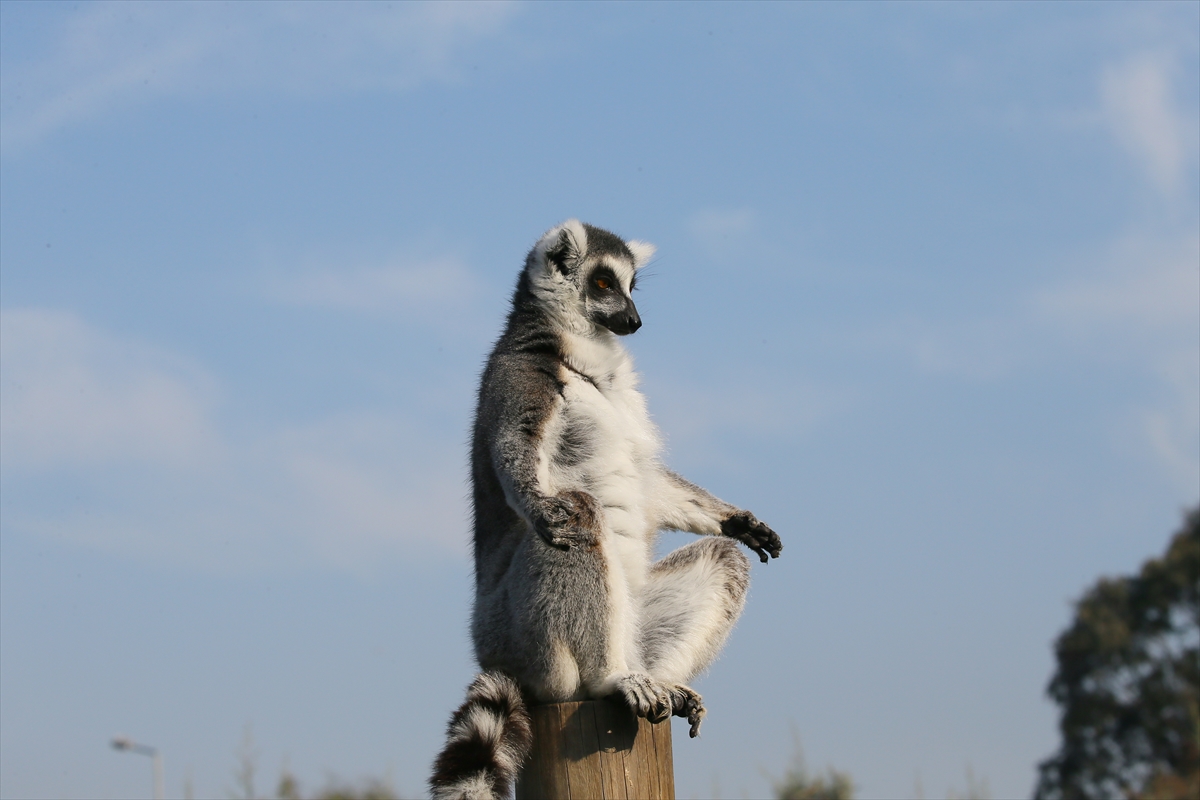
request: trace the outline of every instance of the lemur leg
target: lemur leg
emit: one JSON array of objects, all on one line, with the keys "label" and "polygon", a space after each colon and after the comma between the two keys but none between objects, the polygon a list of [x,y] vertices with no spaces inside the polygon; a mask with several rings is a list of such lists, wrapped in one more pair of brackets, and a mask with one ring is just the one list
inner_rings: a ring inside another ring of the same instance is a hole
[{"label": "lemur leg", "polygon": [[525,535],[513,552],[507,570],[490,592],[477,594],[473,631],[477,655],[483,669],[497,669],[513,674],[538,702],[561,702],[584,699],[588,692],[585,679],[601,668],[608,635],[608,589],[600,553],[594,548],[576,546],[563,551],[550,546],[530,532]]},{"label": "lemur leg", "polygon": [[652,566],[648,582],[641,599],[641,651],[647,670],[654,679],[670,687],[673,714],[687,717],[691,725],[691,736],[696,736],[705,712],[700,696],[686,685],[712,662],[727,638],[744,606],[749,579],[749,561],[732,539],[701,539],[676,550]]},{"label": "lemur leg", "polygon": [[474,631],[481,667],[509,672],[540,702],[556,702],[620,695],[638,715],[657,721],[670,717],[673,707],[670,688],[650,676],[644,668],[638,645],[637,600],[633,597],[619,560],[607,558],[602,544],[561,549],[548,546],[537,537],[528,535],[516,549],[510,568],[496,591],[478,599]]},{"label": "lemur leg", "polygon": [[[656,722],[668,719],[674,709],[670,688],[649,674],[641,650],[639,617],[641,602],[633,587],[644,582],[645,567],[631,566],[619,551],[620,544],[610,539],[605,544],[603,567],[608,591],[607,637],[602,656],[581,669],[581,678],[588,687],[590,696],[599,697],[618,694],[639,715]],[[636,569],[636,574],[628,574],[628,569]]]}]

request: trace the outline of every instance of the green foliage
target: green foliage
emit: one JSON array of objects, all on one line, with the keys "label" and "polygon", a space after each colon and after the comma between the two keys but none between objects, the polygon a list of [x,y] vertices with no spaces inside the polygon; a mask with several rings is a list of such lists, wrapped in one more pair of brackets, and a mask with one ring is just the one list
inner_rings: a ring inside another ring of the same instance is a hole
[{"label": "green foliage", "polygon": [[1100,579],[1077,603],[1075,620],[1055,644],[1058,667],[1046,691],[1061,709],[1062,748],[1040,764],[1036,796],[1046,800],[1096,798],[1198,798],[1200,783],[1200,508],[1187,515],[1182,529],[1173,537],[1163,557],[1147,561],[1136,576]]}]

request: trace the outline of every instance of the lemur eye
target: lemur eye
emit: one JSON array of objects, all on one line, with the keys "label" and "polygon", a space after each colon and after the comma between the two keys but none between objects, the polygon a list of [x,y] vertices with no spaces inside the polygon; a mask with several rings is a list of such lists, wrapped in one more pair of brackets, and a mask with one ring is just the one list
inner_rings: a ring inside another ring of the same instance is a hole
[{"label": "lemur eye", "polygon": [[597,277],[593,280],[596,287],[602,290],[606,290],[610,288],[610,281],[605,277]]}]

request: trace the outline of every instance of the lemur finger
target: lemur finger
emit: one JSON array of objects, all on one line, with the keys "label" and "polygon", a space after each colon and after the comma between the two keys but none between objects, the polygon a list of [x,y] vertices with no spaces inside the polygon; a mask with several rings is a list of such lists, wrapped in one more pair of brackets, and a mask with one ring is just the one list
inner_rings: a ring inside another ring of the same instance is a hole
[{"label": "lemur finger", "polygon": [[569,544],[564,541],[559,534],[548,528],[539,527],[534,529],[540,539],[550,546],[556,549],[563,550],[569,549]]},{"label": "lemur finger", "polygon": [[772,556],[777,558],[780,554],[782,549],[782,543],[780,538],[774,531],[764,524],[758,523],[753,534],[758,544]]},{"label": "lemur finger", "polygon": [[769,560],[767,554],[754,537],[749,534],[741,534],[736,536],[736,538],[757,554],[762,562],[765,563]]},{"label": "lemur finger", "polygon": [[765,542],[759,541],[760,554],[766,562],[765,554],[769,553],[771,557],[776,558],[779,556],[782,549],[780,545],[770,542]]}]

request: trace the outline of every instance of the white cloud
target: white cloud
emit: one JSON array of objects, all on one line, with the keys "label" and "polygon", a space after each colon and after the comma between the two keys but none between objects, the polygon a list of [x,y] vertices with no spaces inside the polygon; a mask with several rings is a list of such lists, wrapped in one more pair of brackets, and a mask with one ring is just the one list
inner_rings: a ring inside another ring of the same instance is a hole
[{"label": "white cloud", "polygon": [[4,61],[0,79],[4,100],[2,134],[5,149],[24,146],[58,129],[95,116],[108,109],[170,95],[264,90],[304,96],[338,91],[403,90],[427,81],[457,80],[457,61],[473,46],[499,32],[517,7],[508,2],[466,3],[208,3],[108,2],[88,4],[69,18],[53,52],[34,62]]},{"label": "white cloud", "polygon": [[1184,169],[1195,150],[1195,146],[1184,144],[1193,141],[1197,131],[1189,131],[1173,97],[1168,64],[1164,59],[1151,55],[1144,55],[1106,70],[1102,75],[1100,88],[1105,118],[1116,137],[1145,169],[1152,182],[1164,193],[1174,193],[1182,183]]},{"label": "white cloud", "polygon": [[468,537],[463,443],[428,432],[417,415],[356,412],[300,424],[262,425],[251,435],[235,435],[217,423],[214,381],[184,359],[132,339],[112,336],[65,312],[20,309],[3,312],[2,471],[5,527],[78,542],[97,548],[226,571],[313,567],[361,571],[419,548],[461,553]]}]

